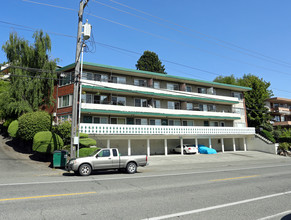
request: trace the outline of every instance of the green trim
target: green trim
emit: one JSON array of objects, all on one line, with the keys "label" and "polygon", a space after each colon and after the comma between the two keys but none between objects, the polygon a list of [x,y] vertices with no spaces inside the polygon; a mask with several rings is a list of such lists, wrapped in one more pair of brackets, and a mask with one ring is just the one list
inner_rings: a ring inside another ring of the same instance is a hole
[{"label": "green trim", "polygon": [[[195,79],[184,77],[177,76],[160,73],[151,72],[147,71],[137,70],[119,67],[94,63],[88,62],[83,62],[83,65],[93,66],[98,67],[123,71],[135,73],[145,74],[149,75],[162,77],[166,78],[170,78],[177,79],[186,80],[195,82],[208,84],[213,85],[221,86],[231,88],[235,88],[247,91],[252,90],[251,88],[247,87],[240,86],[227,84],[209,81]],[[58,71],[64,71],[70,69],[75,66],[75,63],[68,65],[57,70]]]},{"label": "green trim", "polygon": [[191,115],[175,114],[169,114],[157,113],[139,112],[128,112],[124,111],[108,110],[89,109],[81,109],[81,112],[84,113],[99,113],[116,114],[135,115],[154,116],[174,117],[187,118],[196,118],[217,119],[221,119],[236,120],[241,118],[239,117],[232,117],[214,116]]},{"label": "green trim", "polygon": [[144,94],[154,96],[160,96],[178,98],[188,99],[197,100],[208,101],[213,102],[228,103],[235,104],[240,103],[237,101],[222,100],[216,99],[206,98],[194,97],[178,95],[165,94],[161,93],[157,93],[140,91],[135,90],[135,91],[128,90],[122,89],[118,89],[102,87],[96,86],[82,85],[82,88],[93,89],[101,90],[106,91],[124,92],[129,93],[133,93]]}]

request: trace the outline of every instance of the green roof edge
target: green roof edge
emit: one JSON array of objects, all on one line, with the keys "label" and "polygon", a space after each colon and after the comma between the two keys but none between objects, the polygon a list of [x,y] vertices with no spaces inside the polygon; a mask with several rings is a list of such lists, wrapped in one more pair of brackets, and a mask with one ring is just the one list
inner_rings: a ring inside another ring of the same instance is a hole
[{"label": "green roof edge", "polygon": [[98,113],[115,113],[119,114],[136,115],[141,115],[156,116],[177,117],[194,118],[199,118],[216,119],[229,119],[233,120],[240,119],[240,117],[231,117],[213,116],[209,116],[189,115],[171,114],[156,113],[138,112],[129,112],[113,110],[105,110],[91,109],[87,109],[83,108],[82,107],[81,112],[93,113],[91,112]]},{"label": "green roof edge", "polygon": [[[149,75],[160,76],[164,77],[180,79],[184,80],[188,80],[196,82],[200,82],[215,85],[225,86],[228,87],[237,88],[245,90],[251,90],[251,88],[247,87],[240,86],[227,84],[210,81],[201,80],[190,78],[178,76],[170,75],[161,73],[149,72],[150,71],[137,70],[126,68],[113,66],[101,64],[94,63],[88,62],[83,62],[84,65],[88,65],[93,66],[119,70],[132,72],[148,74]],[[68,65],[61,68],[56,71],[65,71],[65,70],[75,66],[75,63]]]},{"label": "green roof edge", "polygon": [[[222,100],[209,98],[191,97],[187,96],[177,95],[166,94],[160,93],[144,92],[140,91],[134,91],[134,93],[144,94],[151,95],[161,96],[170,97],[181,98],[190,99],[211,101],[216,102],[227,103],[236,104],[240,102],[226,100]],[[82,85],[82,88],[86,88],[91,89],[89,88],[95,89],[111,91],[124,92],[126,92],[130,93],[130,90],[120,89],[109,88],[96,86]]]}]

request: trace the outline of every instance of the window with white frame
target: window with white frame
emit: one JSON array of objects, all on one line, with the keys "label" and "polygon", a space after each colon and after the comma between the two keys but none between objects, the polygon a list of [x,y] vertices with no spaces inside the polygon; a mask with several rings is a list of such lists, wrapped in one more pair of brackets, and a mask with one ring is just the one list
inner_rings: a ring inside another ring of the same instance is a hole
[{"label": "window with white frame", "polygon": [[156,108],[161,108],[161,104],[160,100],[153,100],[153,107]]},{"label": "window with white frame", "polygon": [[199,110],[202,111],[207,111],[207,104],[199,104]]},{"label": "window with white frame", "polygon": [[126,119],[125,118],[114,117],[110,118],[111,125],[112,124],[126,124]]},{"label": "window with white frame", "polygon": [[220,126],[223,127],[225,127],[225,122],[220,122]]},{"label": "window with white frame", "polygon": [[121,105],[125,106],[126,104],[126,97],[112,96],[112,104],[115,105]]},{"label": "window with white frame", "polygon": [[58,98],[58,108],[66,107],[71,106],[72,106],[72,95],[64,95],[66,96],[62,96]]},{"label": "window with white frame", "polygon": [[61,73],[60,75],[59,86],[62,86],[67,85],[73,83],[74,79],[74,73]]},{"label": "window with white frame", "polygon": [[93,123],[100,124],[108,124],[108,119],[109,118],[105,117],[94,116],[93,119]]},{"label": "window with white frame", "polygon": [[210,121],[210,126],[213,126],[218,127],[219,126],[219,122],[215,121]]},{"label": "window with white frame", "polygon": [[243,98],[243,94],[239,92],[231,92],[232,97],[235,97],[239,99],[240,100],[244,99]]},{"label": "window with white frame", "polygon": [[193,103],[187,103],[186,108],[188,110],[193,110]]},{"label": "window with white frame", "polygon": [[137,86],[141,86],[146,87],[147,85],[147,80],[143,79],[134,79],[134,85]]},{"label": "window with white frame", "polygon": [[161,125],[161,119],[151,119],[149,120],[150,124],[151,125]]},{"label": "window with white frame", "polygon": [[180,102],[168,101],[168,109],[180,109]]},{"label": "window with white frame", "polygon": [[194,121],[192,120],[183,120],[182,124],[183,122],[183,126],[194,126]]},{"label": "window with white frame", "polygon": [[188,92],[192,92],[192,86],[186,86],[186,91]]},{"label": "window with white frame", "polygon": [[155,89],[160,89],[160,82],[156,81],[154,81],[153,86]]},{"label": "window with white frame", "polygon": [[84,103],[92,103],[93,102],[92,98],[92,94],[82,94],[81,97],[81,102]]},{"label": "window with white frame", "polygon": [[177,119],[178,120],[170,119],[168,121],[168,125],[173,126],[181,126],[181,121]]},{"label": "window with white frame", "polygon": [[134,99],[135,105],[135,107],[147,107],[147,99],[137,98]]},{"label": "window with white frame", "polygon": [[207,89],[205,88],[200,87],[199,89],[198,87],[198,93],[206,94],[207,93]]},{"label": "window with white frame", "polygon": [[126,77],[116,76],[112,76],[112,81],[113,83],[126,84]]},{"label": "window with white frame", "polygon": [[72,117],[71,113],[70,115],[63,115],[58,117],[58,122],[61,123],[65,121],[70,121]]},{"label": "window with white frame", "polygon": [[170,90],[179,90],[179,85],[178,84],[168,83],[167,84],[167,89]]},{"label": "window with white frame", "polygon": [[93,103],[96,104],[108,104],[109,102],[108,95],[93,95]]},{"label": "window with white frame", "polygon": [[147,125],[147,119],[145,118],[136,118],[135,120],[135,124],[138,125]]}]

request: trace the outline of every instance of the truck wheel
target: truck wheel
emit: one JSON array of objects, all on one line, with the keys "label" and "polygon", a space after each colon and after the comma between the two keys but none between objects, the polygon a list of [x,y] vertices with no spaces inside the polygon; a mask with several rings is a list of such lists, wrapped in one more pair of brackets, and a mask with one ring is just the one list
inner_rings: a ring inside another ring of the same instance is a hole
[{"label": "truck wheel", "polygon": [[126,169],[127,173],[132,174],[134,174],[137,170],[137,165],[133,162],[131,162],[127,164]]},{"label": "truck wheel", "polygon": [[91,174],[91,170],[92,170],[90,165],[88,164],[82,164],[79,168],[79,174],[82,176],[87,176]]}]

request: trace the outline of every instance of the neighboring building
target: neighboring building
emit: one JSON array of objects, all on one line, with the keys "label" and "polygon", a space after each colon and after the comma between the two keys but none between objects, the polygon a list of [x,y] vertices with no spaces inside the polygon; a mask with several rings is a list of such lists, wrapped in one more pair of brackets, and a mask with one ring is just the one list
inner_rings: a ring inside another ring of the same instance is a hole
[{"label": "neighboring building", "polygon": [[[123,68],[84,62],[83,67],[82,81],[81,132],[89,134],[97,140],[97,145],[101,147],[118,147],[122,154],[145,154],[149,155],[162,154],[167,155],[176,146],[184,143],[201,144],[214,148],[219,151],[247,150],[247,139],[254,137],[255,129],[247,127],[245,108],[243,93],[250,90],[250,88],[200,80],[158,73]],[[75,63],[58,69],[68,74],[63,73],[58,85],[54,92],[57,102],[55,111],[58,121],[70,119],[72,114],[73,86],[72,82]]]},{"label": "neighboring building", "polygon": [[272,121],[271,121],[274,127],[280,126],[283,127],[291,127],[291,99],[276,97],[265,100],[267,101],[266,102],[266,105],[271,113],[272,119]]}]

